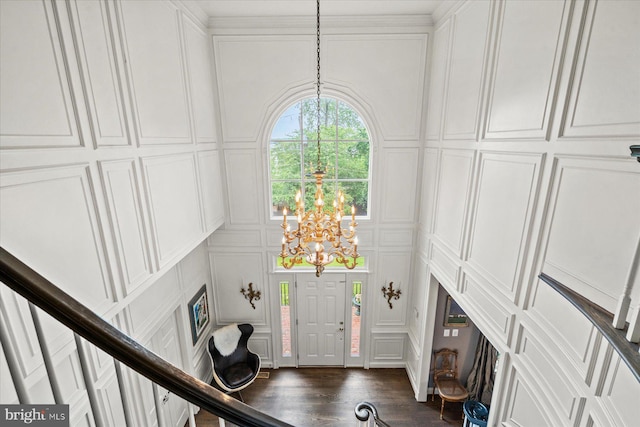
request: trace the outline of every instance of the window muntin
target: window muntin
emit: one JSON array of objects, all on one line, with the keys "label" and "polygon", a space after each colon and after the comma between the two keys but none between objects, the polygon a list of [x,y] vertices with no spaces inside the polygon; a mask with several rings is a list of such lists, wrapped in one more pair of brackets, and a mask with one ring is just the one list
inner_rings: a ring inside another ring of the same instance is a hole
[{"label": "window muntin", "polygon": [[[368,216],[369,207],[370,159],[370,141],[365,125],[357,113],[346,104],[333,98],[321,98],[320,118],[321,122],[320,131],[321,161],[325,167],[324,186],[325,199],[331,203],[339,189],[346,194],[345,206],[355,204],[358,217]],[[315,178],[310,174],[316,169],[317,155],[317,98],[309,98],[296,103],[287,109],[278,120],[272,132],[269,148],[271,208],[271,217],[280,217],[285,206],[291,211],[296,208],[294,198],[297,190],[302,188],[304,193],[305,207],[313,206],[313,199],[315,191]],[[350,212],[350,208],[346,208],[344,212]]]}]

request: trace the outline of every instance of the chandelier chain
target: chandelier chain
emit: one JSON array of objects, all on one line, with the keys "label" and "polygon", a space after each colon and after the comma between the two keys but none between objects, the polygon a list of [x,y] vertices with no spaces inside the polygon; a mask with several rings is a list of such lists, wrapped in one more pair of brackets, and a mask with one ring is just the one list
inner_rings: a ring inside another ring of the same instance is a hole
[{"label": "chandelier chain", "polygon": [[283,229],[282,247],[280,257],[284,268],[289,269],[296,265],[301,265],[304,259],[316,268],[316,276],[319,277],[327,265],[334,261],[343,265],[348,269],[356,268],[358,256],[358,240],[356,236],[355,205],[351,206],[351,218],[348,229],[342,227],[345,197],[341,190],[337,190],[336,198],[333,203],[333,211],[325,208],[324,194],[322,188],[322,182],[325,172],[321,162],[321,148],[320,141],[321,137],[320,66],[320,0],[317,0],[317,153],[317,165],[314,173],[316,189],[315,194],[314,207],[306,212],[301,188],[296,194],[295,203],[296,229],[292,229],[287,220],[287,208],[283,208],[283,221],[281,225]]},{"label": "chandelier chain", "polygon": [[321,155],[320,146],[321,130],[320,126],[321,114],[320,89],[321,80],[320,71],[320,42],[320,0],[317,0],[317,34],[316,32],[317,40],[317,107],[317,164],[316,170],[321,170]]}]

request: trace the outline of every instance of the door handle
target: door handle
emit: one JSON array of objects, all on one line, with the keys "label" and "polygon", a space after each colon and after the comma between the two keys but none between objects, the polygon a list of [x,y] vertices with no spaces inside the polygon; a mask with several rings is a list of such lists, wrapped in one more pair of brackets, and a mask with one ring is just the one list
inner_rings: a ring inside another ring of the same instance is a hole
[{"label": "door handle", "polygon": [[344,331],[344,327],[343,329],[342,327],[337,330],[341,332]]},{"label": "door handle", "polygon": [[167,392],[167,394],[163,397],[162,402],[164,404],[166,404],[169,399],[169,394],[171,393]]}]

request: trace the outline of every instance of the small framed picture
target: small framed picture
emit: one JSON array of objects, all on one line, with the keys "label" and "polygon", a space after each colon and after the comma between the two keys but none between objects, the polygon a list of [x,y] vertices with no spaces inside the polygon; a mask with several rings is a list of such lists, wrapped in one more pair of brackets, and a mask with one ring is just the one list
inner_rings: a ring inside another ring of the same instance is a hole
[{"label": "small framed picture", "polygon": [[468,326],[468,320],[467,316],[461,308],[451,296],[448,296],[446,305],[444,323],[444,327],[464,327]]},{"label": "small framed picture", "polygon": [[208,297],[205,283],[198,291],[188,304],[193,346],[195,345],[204,330],[209,323],[210,319],[208,301]]}]

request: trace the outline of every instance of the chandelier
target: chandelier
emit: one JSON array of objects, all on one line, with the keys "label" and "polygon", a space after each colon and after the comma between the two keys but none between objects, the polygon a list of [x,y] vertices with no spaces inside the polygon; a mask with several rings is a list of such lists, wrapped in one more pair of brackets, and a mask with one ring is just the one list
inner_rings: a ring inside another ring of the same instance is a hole
[{"label": "chandelier", "polygon": [[345,198],[343,193],[339,190],[333,203],[333,211],[325,208],[325,200],[322,188],[322,182],[325,171],[321,163],[320,139],[321,135],[320,125],[321,121],[320,86],[320,0],[317,0],[317,145],[317,156],[316,169],[313,175],[316,181],[316,189],[314,199],[314,207],[306,212],[301,190],[297,192],[295,197],[297,226],[293,231],[287,220],[287,209],[284,207],[282,224],[283,232],[281,257],[283,266],[288,269],[300,264],[305,260],[315,266],[317,278],[324,270],[326,265],[335,260],[349,269],[353,269],[357,264],[357,259],[359,255],[357,251],[358,240],[356,235],[355,206],[351,206],[351,219],[348,229],[342,229],[342,221],[344,217],[343,207]]}]

